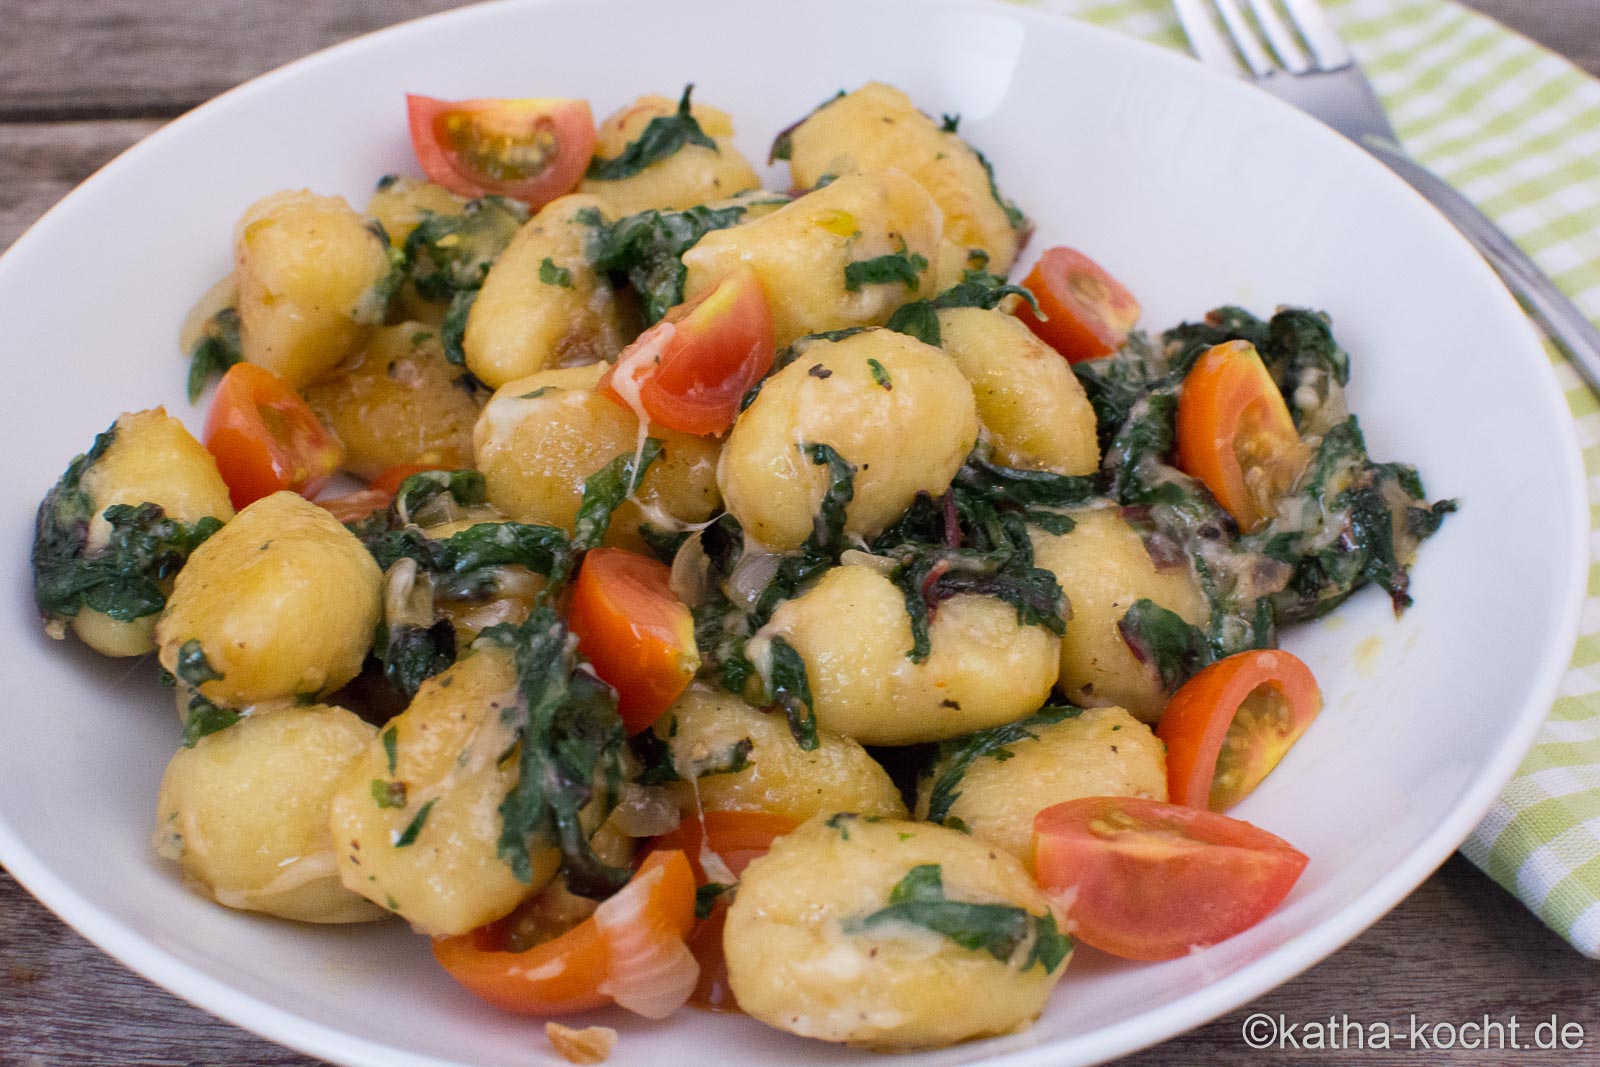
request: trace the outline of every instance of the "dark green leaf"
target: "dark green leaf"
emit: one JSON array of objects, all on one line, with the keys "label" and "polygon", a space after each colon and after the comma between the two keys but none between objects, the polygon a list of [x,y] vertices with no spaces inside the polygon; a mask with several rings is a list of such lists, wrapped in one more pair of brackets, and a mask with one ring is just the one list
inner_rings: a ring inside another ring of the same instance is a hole
[{"label": "dark green leaf", "polygon": [[768,165],[780,160],[788,161],[792,156],[792,133],[810,117],[837,100],[848,94],[842,89],[819,104],[804,116],[787,127],[777,135],[769,151]]},{"label": "dark green leaf", "polygon": [[403,848],[412,846],[415,842],[425,826],[435,804],[436,800],[430,798],[418,811],[406,828],[394,839],[394,848]]},{"label": "dark green leaf", "polygon": [[856,292],[866,285],[900,283],[914,293],[920,286],[920,276],[929,266],[927,258],[918,253],[908,253],[903,241],[900,250],[847,264],[844,271],[845,287],[848,291]]},{"label": "dark green leaf", "polygon": [[734,226],[744,218],[747,208],[739,203],[717,208],[702,205],[678,212],[650,210],[626,217],[603,229],[594,257],[599,268],[623,277],[643,298],[646,323],[651,325],[684,300],[684,282],[687,272],[680,257],[708,232]]},{"label": "dark green leaf", "polygon": [[828,481],[814,524],[810,545],[813,552],[818,552],[834,557],[846,547],[844,531],[849,503],[853,500],[855,467],[849,463],[830,445],[819,443],[808,443],[801,446],[802,451],[813,464],[828,467]]},{"label": "dark green leaf", "polygon": [[542,604],[509,637],[523,700],[505,711],[519,741],[518,780],[499,808],[502,819],[498,853],[521,881],[531,880],[530,850],[541,840],[553,841],[563,854],[563,870],[571,892],[595,898],[607,897],[628,880],[630,870],[608,866],[595,854],[579,814],[594,801],[601,820],[613,809],[623,778],[627,737],[616,710],[614,691],[578,665],[576,641],[552,607]]},{"label": "dark green leaf", "polygon": [[200,739],[232,726],[240,720],[241,715],[236,711],[219,706],[197,694],[189,700],[185,715],[182,748],[193,748]]},{"label": "dark green leaf", "polygon": [[921,927],[942,935],[968,951],[986,952],[998,961],[1009,963],[1025,942],[1033,941],[1022,969],[1038,964],[1048,973],[1061,965],[1071,950],[1071,941],[1059,932],[1051,915],[1036,916],[1013,905],[951,901],[944,894],[941,865],[927,864],[915,867],[891,890],[889,906],[866,916],[842,923],[844,933],[857,936],[888,924],[903,924]]},{"label": "dark green leaf", "polygon": [[397,762],[397,728],[390,725],[381,735],[381,742],[385,752],[388,773],[392,775],[396,772]]},{"label": "dark green leaf", "polygon": [[621,155],[607,160],[598,156],[591,161],[587,175],[590,180],[613,181],[633,177],[651,165],[671,157],[689,143],[720,152],[715,141],[705,133],[692,114],[690,100],[693,88],[692,84],[686,86],[674,115],[654,117],[647,125],[638,138],[627,145]]},{"label": "dark green leaf", "polygon": [[1130,607],[1118,624],[1119,634],[1139,662],[1154,666],[1166,691],[1173,692],[1213,659],[1205,632],[1185,621],[1182,617],[1147,598],[1141,598]]},{"label": "dark green leaf", "polygon": [[221,376],[232,366],[242,361],[239,314],[235,308],[229,307],[220,310],[208,320],[199,339],[190,353],[190,367],[187,382],[187,396],[191,404],[196,403],[210,381]]},{"label": "dark green leaf", "polygon": [[817,749],[819,742],[811,692],[805,664],[798,652],[781,636],[771,638],[770,655],[770,680],[766,697],[766,704],[784,712],[793,736],[799,746],[808,752]]},{"label": "dark green leaf", "polygon": [[449,668],[456,660],[456,637],[454,625],[447,619],[439,619],[429,626],[384,626],[385,638],[376,651],[383,664],[383,675],[394,690],[409,701],[417,692],[423,682]]},{"label": "dark green leaf", "polygon": [[566,288],[572,288],[572,278],[570,269],[557,266],[550,257],[546,257],[541,260],[539,271],[539,279],[543,284]]},{"label": "dark green leaf", "polygon": [[716,882],[710,882],[697,888],[695,898],[695,914],[697,919],[703,921],[709,918],[718,900],[735,889],[735,886]]},{"label": "dark green leaf", "polygon": [[574,523],[573,549],[580,552],[599,545],[607,532],[615,510],[636,491],[652,463],[660,456],[665,443],[659,438],[646,438],[639,452],[619,455],[599,471],[585,480],[583,496]]},{"label": "dark green leaf", "polygon": [[885,390],[892,390],[893,386],[891,377],[888,372],[878,360],[870,358],[867,361],[874,382]]},{"label": "dark green leaf", "polygon": [[406,238],[404,252],[409,279],[422,299],[438,303],[450,302],[458,293],[479,288],[491,267],[528,217],[526,208],[518,202],[498,196],[487,196],[467,202],[459,215],[427,213]]},{"label": "dark green leaf", "polygon": [[216,670],[208,660],[201,642],[195,638],[181,643],[176,659],[175,676],[191,688],[199,689],[206,682],[223,679],[223,673]]},{"label": "dark green leaf", "polygon": [[456,292],[451,298],[449,306],[440,328],[440,338],[446,360],[455,365],[464,366],[466,361],[463,345],[466,328],[471,309],[478,295],[478,289],[465,289]]},{"label": "dark green leaf", "polygon": [[951,808],[960,795],[959,785],[967,772],[979,758],[1001,758],[1009,746],[1027,740],[1037,740],[1036,728],[1058,723],[1082,715],[1082,709],[1070,706],[1048,706],[1031,716],[1020,721],[991,728],[940,742],[932,765],[940,770],[930,792],[927,821],[946,824]]}]

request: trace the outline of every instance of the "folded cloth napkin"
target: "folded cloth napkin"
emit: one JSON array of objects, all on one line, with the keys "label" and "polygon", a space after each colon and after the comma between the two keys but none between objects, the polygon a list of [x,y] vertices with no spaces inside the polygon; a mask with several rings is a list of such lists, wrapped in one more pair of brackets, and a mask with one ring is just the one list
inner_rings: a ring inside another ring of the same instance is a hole
[{"label": "folded cloth napkin", "polygon": [[[1525,249],[1592,319],[1600,315],[1600,83],[1563,59],[1493,21],[1448,0],[1323,0],[1375,87],[1409,152],[1467,195]],[[1525,762],[1461,851],[1581,952],[1600,959],[1600,568],[1593,565],[1577,645],[1557,700]],[[1187,42],[1169,0],[1017,0],[1186,50]],[[1552,347],[1549,354],[1575,419],[1593,498],[1600,487],[1600,402]],[[1600,545],[1600,533],[1591,533],[1591,548]],[[1591,511],[1600,532],[1599,506]]]}]

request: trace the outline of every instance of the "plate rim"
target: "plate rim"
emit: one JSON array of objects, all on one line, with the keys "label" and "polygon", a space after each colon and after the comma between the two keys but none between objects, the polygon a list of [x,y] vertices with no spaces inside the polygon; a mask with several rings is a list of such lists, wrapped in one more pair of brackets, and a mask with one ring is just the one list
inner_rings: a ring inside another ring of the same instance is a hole
[{"label": "plate rim", "polygon": [[[1588,481],[1575,424],[1559,380],[1535,328],[1470,244],[1428,201],[1367,152],[1289,104],[1198,63],[1182,52],[1075,17],[1009,0],[935,0],[941,8],[997,15],[1080,34],[1105,47],[1130,49],[1156,63],[1231,86],[1226,91],[1258,96],[1340,143],[1354,166],[1380,171],[1391,185],[1402,189],[1476,268],[1531,343],[1520,356],[1502,353],[1498,358],[1536,363],[1541,395],[1563,441],[1561,480],[1568,484],[1567,593],[1558,617],[1557,636],[1536,666],[1507,739],[1409,856],[1327,918],[1225,976],[1182,995],[1161,1007],[1154,1018],[1147,1012],[1092,1031],[989,1057],[984,1062],[1012,1067],[1063,1067],[1062,1050],[1071,1045],[1073,1063],[1094,1064],[1158,1044],[1238,1009],[1323,961],[1391,911],[1455,851],[1484,817],[1529,750],[1557,694],[1578,635],[1589,567]],[[0,862],[18,883],[68,926],[124,966],[176,996],[230,1024],[304,1054],[355,1067],[459,1067],[459,1063],[373,1041],[277,1007],[207,975],[146,936],[101,912],[22,844],[0,812]],[[565,6],[582,0],[486,0],[381,27],[323,48],[262,73],[198,105],[118,153],[34,221],[0,257],[0,287],[23,251],[44,240],[89,188],[105,184],[133,160],[160,149],[190,123],[244,95],[265,91],[307,69],[382,45],[385,38],[416,32],[433,21],[493,18],[500,9]]]}]

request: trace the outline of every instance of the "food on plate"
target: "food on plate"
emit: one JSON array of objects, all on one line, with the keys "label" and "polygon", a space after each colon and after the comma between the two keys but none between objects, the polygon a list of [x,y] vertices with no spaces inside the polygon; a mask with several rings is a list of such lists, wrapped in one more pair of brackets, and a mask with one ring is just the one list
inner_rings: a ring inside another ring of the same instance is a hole
[{"label": "food on plate", "polygon": [[[340,197],[290,189],[242,206],[230,272],[197,301],[182,330],[193,402],[216,380],[200,441],[161,408],[125,413],[64,471],[39,508],[32,563],[45,630],[115,656],[155,653],[182,719],[157,802],[156,846],[194,890],[232,908],[318,924],[401,918],[459,984],[502,1010],[550,1019],[616,1006],[653,1020],[691,1004],[816,1039],[882,1049],[933,1047],[1027,1028],[1063,977],[1076,944],[1131,959],[1169,959],[1245,931],[1281,904],[1312,857],[1224,809],[1274,823],[1272,774],[1323,706],[1313,668],[1278,645],[1280,628],[1321,616],[1375,584],[1403,611],[1418,550],[1456,505],[1430,501],[1412,467],[1373,460],[1344,394],[1351,363],[1320,312],[1282,307],[1265,320],[1230,306],[1152,336],[1133,293],[1082,252],[1057,244],[1029,260],[1030,226],[956,116],[926,117],[903,92],[876,82],[827,100],[776,139],[790,178],[771,191],[735,147],[730,115],[684,92],[640,97],[596,126],[586,100],[407,100],[420,176],[385,176],[361,211]],[[548,1022],[548,1040],[574,1063],[605,1058],[614,1030]]]}]

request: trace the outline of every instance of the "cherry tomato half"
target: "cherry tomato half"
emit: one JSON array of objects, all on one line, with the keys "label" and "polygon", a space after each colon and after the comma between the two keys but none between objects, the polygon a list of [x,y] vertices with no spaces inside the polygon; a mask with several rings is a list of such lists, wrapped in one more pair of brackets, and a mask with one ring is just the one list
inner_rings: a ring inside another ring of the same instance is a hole
[{"label": "cherry tomato half", "polygon": [[1022,285],[1035,295],[1044,318],[1040,318],[1025,300],[1017,305],[1016,314],[1034,333],[1073,363],[1107,357],[1122,347],[1140,315],[1140,305],[1133,295],[1118,281],[1086,255],[1071,248],[1057,246],[1045,251]]},{"label": "cherry tomato half", "polygon": [[434,956],[452,977],[478,996],[503,1010],[525,1015],[560,1015],[592,1009],[613,1002],[650,1018],[661,1018],[686,1002],[698,977],[698,967],[684,944],[694,924],[695,882],[690,866],[681,852],[659,851],[647,857],[626,887],[600,905],[592,916],[560,936],[522,952],[503,951],[494,925],[462,935],[434,940]]},{"label": "cherry tomato half", "polygon": [[1048,807],[1035,817],[1035,867],[1040,885],[1066,913],[1069,932],[1087,944],[1126,959],[1169,960],[1241,933],[1264,918],[1287,896],[1309,859],[1280,838],[1247,823],[1208,811],[1130,797],[1094,797]]},{"label": "cherry tomato half", "polygon": [[203,430],[204,443],[217,461],[219,471],[229,488],[233,505],[238,509],[278,491],[288,490],[311,496],[344,462],[344,446],[321,422],[299,394],[265,368],[242,362],[230,368],[220,382]]},{"label": "cherry tomato half", "polygon": [[586,553],[573,586],[568,621],[582,652],[601,679],[618,691],[618,710],[630,736],[647,728],[679,698],[700,665],[692,614],[670,589],[670,568],[653,559],[621,549],[597,548]]},{"label": "cherry tomato half", "polygon": [[427,178],[462,196],[502,195],[527,202],[534,210],[578,187],[597,146],[592,113],[587,101],[568,99],[478,99],[452,102],[419,95],[406,96],[412,145]]},{"label": "cherry tomato half", "polygon": [[1184,382],[1176,418],[1178,467],[1201,481],[1247,533],[1272,516],[1278,497],[1293,485],[1309,458],[1283,397],[1253,345],[1243,341],[1230,341],[1212,347],[1194,364]]},{"label": "cherry tomato half", "polygon": [[[603,393],[656,424],[690,434],[707,435],[723,433],[732,425],[745,393],[771,369],[776,353],[772,320],[765,293],[753,269],[744,264],[715,285],[671,311],[627,348],[601,382]],[[630,404],[628,393],[637,398]]]},{"label": "cherry tomato half", "polygon": [[1301,659],[1284,650],[1258,650],[1236,654],[1204,668],[1181,687],[1167,705],[1155,733],[1167,746],[1169,799],[1193,807],[1225,811],[1259,785],[1314,720],[1323,702],[1313,674]]}]

